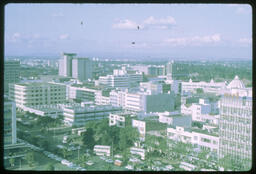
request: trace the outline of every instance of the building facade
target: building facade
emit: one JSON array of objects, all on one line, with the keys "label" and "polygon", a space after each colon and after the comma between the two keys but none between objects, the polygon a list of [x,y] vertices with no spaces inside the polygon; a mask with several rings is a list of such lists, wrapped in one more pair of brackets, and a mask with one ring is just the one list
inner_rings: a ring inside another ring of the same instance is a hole
[{"label": "building facade", "polygon": [[206,131],[198,131],[184,128],[184,127],[177,126],[176,128],[167,128],[167,138],[175,141],[179,141],[185,143],[189,143],[202,149],[209,150],[216,153],[217,155],[219,152],[219,137],[215,134],[210,133]]},{"label": "building facade", "polygon": [[59,75],[62,76],[68,77],[72,77],[72,62],[73,58],[77,55],[73,53],[63,53],[62,55],[62,59],[59,59]]},{"label": "building facade", "polygon": [[72,61],[72,77],[77,79],[81,81],[87,81],[88,79],[92,79],[92,70],[93,72],[92,68],[93,67],[92,65],[92,61],[90,59],[86,58],[73,58]]},{"label": "building facade", "polygon": [[16,109],[15,102],[10,101],[7,97],[4,97],[4,115],[3,113],[4,119],[4,145],[13,144],[15,144],[17,142],[16,133]]},{"label": "building facade", "polygon": [[193,82],[190,78],[189,82],[182,82],[182,93],[190,92],[195,93],[197,89],[204,89],[202,90],[206,93],[210,93],[223,94],[226,90],[226,83],[224,82],[215,82],[212,80],[209,82],[199,81],[201,82]]},{"label": "building facade", "polygon": [[65,103],[66,99],[66,86],[64,85],[53,83],[44,83],[37,82],[33,83],[26,83],[10,84],[9,97],[12,100],[16,102],[16,107],[21,108],[25,106],[48,105],[53,104]]},{"label": "building facade", "polygon": [[220,111],[219,130],[220,142],[219,147],[220,151],[219,155],[219,159],[229,157],[236,162],[240,163],[245,170],[249,170],[252,165],[252,103],[253,105],[252,98],[252,88],[246,88],[242,81],[236,76],[228,85],[228,90],[222,97],[220,101]]},{"label": "building facade", "polygon": [[108,118],[109,114],[117,112],[121,110],[121,108],[110,106],[88,106],[84,107],[80,106],[68,106],[63,108],[64,123],[69,126],[78,125],[78,126],[85,125],[86,122],[93,120]]},{"label": "building facade", "polygon": [[[220,117],[219,124],[220,146],[220,151],[219,158],[223,158],[230,154],[232,159],[238,162],[242,162],[248,170],[251,165],[252,159],[252,97],[242,97],[231,95],[226,95],[222,97],[220,104]],[[244,161],[242,160],[247,159]]]},{"label": "building facade", "polygon": [[4,91],[6,94],[9,90],[9,84],[12,83],[16,83],[20,82],[20,61],[8,60],[9,61],[4,61]]}]

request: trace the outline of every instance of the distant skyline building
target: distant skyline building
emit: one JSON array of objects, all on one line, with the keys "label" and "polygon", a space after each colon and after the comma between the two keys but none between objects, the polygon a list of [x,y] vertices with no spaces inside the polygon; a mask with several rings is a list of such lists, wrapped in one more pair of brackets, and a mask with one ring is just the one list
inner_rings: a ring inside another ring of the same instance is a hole
[{"label": "distant skyline building", "polygon": [[72,77],[72,62],[73,58],[78,54],[72,53],[63,53],[62,55],[62,59],[59,59],[59,75],[62,76],[68,77]]},{"label": "distant skyline building", "polygon": [[173,78],[173,65],[174,61],[172,61],[174,60],[170,61],[166,64],[165,68],[165,72],[167,79],[168,80],[172,80]]},{"label": "distant skyline building", "polygon": [[154,65],[150,65],[149,67],[148,65],[148,74],[154,76],[164,75],[164,66],[163,65],[159,66]]},{"label": "distant skyline building", "polygon": [[7,60],[9,61],[4,61],[4,92],[7,93],[8,93],[9,89],[9,84],[12,83],[16,83],[20,82],[20,61],[14,60]]},{"label": "distant skyline building", "polygon": [[92,79],[93,73],[93,62],[88,58],[81,58],[75,57],[78,55],[74,53],[63,53],[61,59],[59,59],[59,75],[62,76],[67,77],[71,77],[77,79],[81,81],[88,81],[88,79]]},{"label": "distant skyline building", "polygon": [[88,58],[73,58],[72,61],[72,77],[77,79],[81,81],[87,81],[88,79],[92,79],[92,68],[93,70],[92,61]]},{"label": "distant skyline building", "polygon": [[121,88],[128,88],[132,86],[133,85],[139,85],[139,82],[142,82],[143,78],[143,76],[141,72],[133,71],[135,72],[130,72],[128,73],[126,69],[122,68],[124,69],[114,69],[113,71],[113,75],[101,76],[100,76],[98,81],[99,85],[108,86],[106,87]]}]

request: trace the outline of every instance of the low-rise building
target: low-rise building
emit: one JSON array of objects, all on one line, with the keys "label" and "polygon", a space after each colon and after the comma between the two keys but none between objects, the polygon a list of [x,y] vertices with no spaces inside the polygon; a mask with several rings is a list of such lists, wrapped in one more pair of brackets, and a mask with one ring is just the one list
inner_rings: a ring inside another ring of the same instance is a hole
[{"label": "low-rise building", "polygon": [[95,94],[98,90],[96,89],[84,87],[79,86],[72,84],[74,85],[67,85],[67,99],[75,99],[83,101],[85,100],[89,101],[93,101],[94,103],[95,99]]},{"label": "low-rise building", "polygon": [[130,149],[130,153],[133,154],[139,155],[143,161],[144,159],[145,161],[145,149],[135,147],[131,147]]},{"label": "low-rise building", "polygon": [[63,108],[64,123],[67,125],[71,126],[75,125],[79,126],[83,125],[87,122],[91,120],[95,120],[99,119],[108,118],[109,114],[112,113],[116,112],[121,110],[121,108],[108,105],[103,106],[99,106],[95,105],[97,106],[84,106],[86,107],[78,106],[67,106]]},{"label": "low-rise building", "polygon": [[130,113],[124,112],[126,113],[121,113],[109,114],[109,126],[125,127],[125,126],[130,124],[127,122],[130,122]]},{"label": "low-rise building", "polygon": [[109,96],[110,91],[108,90],[100,90],[102,91],[97,91],[95,94],[95,104],[98,105],[110,105],[110,94]]},{"label": "low-rise building", "polygon": [[195,93],[198,88],[202,88],[205,93],[209,93],[222,94],[225,89],[226,91],[226,82],[215,82],[212,80],[209,82],[199,81],[201,82],[193,82],[190,78],[189,82],[182,82],[182,92],[191,92]]},{"label": "low-rise building", "polygon": [[[191,105],[183,104],[181,106],[181,113],[183,114],[187,114],[192,115],[192,121],[196,121],[201,122],[208,119],[206,118],[207,116],[209,120],[213,120],[215,119],[215,115],[218,115],[218,107],[216,101],[215,103],[211,103],[207,100],[203,99],[199,99],[199,103],[192,103]],[[216,122],[215,120],[214,122]]]},{"label": "low-rise building", "polygon": [[208,132],[207,130],[193,129],[187,129],[183,127],[176,126],[176,128],[167,128],[167,137],[175,141],[180,141],[184,143],[190,143],[203,149],[207,149],[218,154],[219,152],[219,135],[213,132]]},{"label": "low-rise building", "polygon": [[176,126],[182,126],[188,128],[190,128],[192,123],[192,119],[190,115],[182,115],[177,111],[175,112],[168,112],[158,113],[159,118],[159,122],[162,123],[168,123],[166,124],[171,125],[175,127]]},{"label": "low-rise building", "polygon": [[22,109],[24,105],[25,106],[47,105],[55,104],[64,103],[66,102],[66,86],[61,84],[53,83],[49,82],[47,83],[43,83],[37,82],[39,83],[28,83],[10,84],[9,87],[10,87],[9,92],[9,98],[14,101],[16,102],[16,107]]},{"label": "low-rise building", "polygon": [[104,156],[110,156],[111,150],[111,146],[96,145],[95,144],[93,151],[97,154],[95,155]]},{"label": "low-rise building", "polygon": [[56,118],[62,115],[63,115],[63,112],[60,106],[59,108],[59,105],[56,105],[57,104],[53,105],[44,105],[28,106],[23,106],[23,111],[24,111],[35,114],[35,115],[42,116],[47,116],[52,118]]},{"label": "low-rise building", "polygon": [[106,87],[123,88],[127,88],[131,87],[134,83],[138,83],[142,81],[143,77],[141,72],[132,72],[128,73],[126,69],[122,68],[124,69],[118,70],[120,69],[116,69],[113,71],[113,75],[101,76],[100,76],[98,81],[99,85],[108,86]]},{"label": "low-rise building", "polygon": [[145,140],[146,130],[146,122],[141,120],[132,119],[132,127],[136,127],[138,129],[140,136],[140,140],[144,141]]}]

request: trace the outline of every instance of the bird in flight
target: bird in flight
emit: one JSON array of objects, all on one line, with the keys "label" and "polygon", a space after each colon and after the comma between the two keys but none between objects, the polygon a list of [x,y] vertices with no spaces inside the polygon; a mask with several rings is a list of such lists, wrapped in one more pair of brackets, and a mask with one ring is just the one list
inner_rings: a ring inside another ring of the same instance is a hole
[{"label": "bird in flight", "polygon": [[83,21],[81,21],[81,25],[83,25]]},{"label": "bird in flight", "polygon": [[135,44],[135,42],[132,42],[132,44]]},{"label": "bird in flight", "polygon": [[138,25],[137,27],[138,31],[140,28]]}]

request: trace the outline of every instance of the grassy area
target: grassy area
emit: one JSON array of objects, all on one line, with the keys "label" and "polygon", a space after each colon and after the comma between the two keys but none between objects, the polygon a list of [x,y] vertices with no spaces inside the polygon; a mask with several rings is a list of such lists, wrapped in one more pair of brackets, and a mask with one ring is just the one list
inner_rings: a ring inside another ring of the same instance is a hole
[{"label": "grassy area", "polygon": [[146,124],[146,131],[159,130],[166,130],[167,128],[167,124],[161,123],[160,123],[157,121],[147,121]]}]

